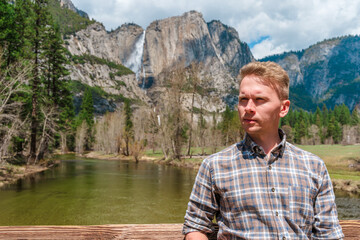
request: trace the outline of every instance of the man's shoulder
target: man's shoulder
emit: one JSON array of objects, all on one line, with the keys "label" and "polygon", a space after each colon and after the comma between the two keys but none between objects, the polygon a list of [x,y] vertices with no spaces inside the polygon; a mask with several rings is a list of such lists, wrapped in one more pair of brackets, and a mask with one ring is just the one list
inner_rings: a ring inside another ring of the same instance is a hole
[{"label": "man's shoulder", "polygon": [[205,158],[203,162],[211,164],[210,163],[221,161],[228,161],[233,159],[240,153],[238,149],[239,149],[239,144],[241,144],[241,142],[240,142],[227,147],[224,149],[209,156]]}]

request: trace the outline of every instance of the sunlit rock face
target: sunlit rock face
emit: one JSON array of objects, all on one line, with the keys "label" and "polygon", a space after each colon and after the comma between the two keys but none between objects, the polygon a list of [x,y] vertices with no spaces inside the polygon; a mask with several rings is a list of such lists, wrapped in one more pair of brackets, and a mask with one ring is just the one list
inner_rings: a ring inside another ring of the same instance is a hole
[{"label": "sunlit rock face", "polygon": [[[137,43],[141,37],[144,31],[140,26],[133,24],[125,24],[113,31],[108,32],[101,23],[95,23],[65,39],[65,46],[73,56],[91,55],[117,64],[125,65],[131,58]],[[147,104],[151,102],[145,91],[140,88],[138,80],[135,73],[122,76],[116,75],[117,70],[109,67],[108,65],[99,63],[83,62],[85,63],[73,63],[68,66],[70,74],[70,79],[75,80],[87,85],[94,87],[99,87],[106,92],[110,94],[123,96]],[[98,112],[114,111],[117,106],[112,106],[104,105]]]},{"label": "sunlit rock face", "polygon": [[191,11],[182,15],[152,22],[146,31],[143,62],[147,79],[145,85],[149,87],[157,83],[151,82],[161,73],[179,64],[187,66],[192,62],[203,63],[204,67],[203,72],[209,74],[213,79],[213,86],[220,90],[224,90],[232,85],[237,74],[241,66],[253,60],[253,57],[246,43],[241,42],[235,29],[226,26],[218,21],[213,21],[208,24],[204,21],[201,13],[195,11]]},{"label": "sunlit rock face", "polygon": [[143,33],[144,30],[139,26],[135,24],[125,24],[111,32],[107,32],[104,26],[99,23],[95,23],[69,37],[71,38],[66,40],[67,49],[74,55],[88,54],[123,64],[127,62],[131,56],[132,53],[135,48],[136,43]]}]

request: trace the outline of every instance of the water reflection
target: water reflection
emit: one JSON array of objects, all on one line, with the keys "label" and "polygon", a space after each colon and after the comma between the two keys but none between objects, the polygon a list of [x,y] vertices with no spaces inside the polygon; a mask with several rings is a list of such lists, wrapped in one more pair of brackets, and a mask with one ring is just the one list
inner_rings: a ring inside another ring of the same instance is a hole
[{"label": "water reflection", "polygon": [[136,164],[131,161],[107,161],[71,158],[64,160],[59,166],[44,173],[22,180],[0,191],[0,204],[6,208],[0,208],[0,225],[40,225],[53,224],[60,225],[64,224],[77,225],[107,224],[114,223],[122,224],[129,223],[178,223],[182,222],[189,196],[196,173],[195,171],[188,169],[183,169],[147,163]]}]

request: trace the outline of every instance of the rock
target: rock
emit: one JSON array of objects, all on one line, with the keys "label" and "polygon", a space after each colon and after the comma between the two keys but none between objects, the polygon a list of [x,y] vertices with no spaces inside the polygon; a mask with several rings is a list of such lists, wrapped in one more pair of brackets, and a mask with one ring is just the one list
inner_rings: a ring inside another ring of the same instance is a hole
[{"label": "rock", "polygon": [[293,104],[305,109],[306,110],[315,110],[318,105],[326,104],[328,108],[332,108],[336,105],[345,104],[352,110],[360,101],[360,83],[359,79],[360,75],[358,70],[360,67],[360,36],[345,36],[322,41],[313,45],[308,48],[301,51],[293,52],[288,52],[278,55],[269,56],[259,60],[262,61],[274,61],[278,63],[288,72],[290,79],[290,95]]},{"label": "rock", "polygon": [[60,6],[64,8],[67,8],[71,10],[76,13],[77,13],[81,16],[86,18],[90,18],[88,16],[88,14],[81,10],[77,9],[74,5],[71,0],[60,0]]},{"label": "rock", "polygon": [[129,59],[137,41],[144,31],[141,27],[135,24],[124,24],[117,29],[111,32],[107,32],[104,26],[99,23],[95,23],[88,26],[87,28],[80,31],[71,36],[67,41],[66,48],[74,55],[80,55],[87,54],[92,55],[115,62],[115,63],[124,64]]},{"label": "rock", "polygon": [[[157,102],[158,91],[157,87],[163,87],[164,73],[170,69],[181,64],[186,67],[192,62],[203,63],[201,77],[210,77],[206,85],[206,89],[214,89],[211,98],[221,99],[221,103],[216,110],[224,110],[224,103],[234,105],[237,101],[238,84],[235,78],[240,68],[245,64],[254,60],[250,50],[246,43],[241,42],[235,29],[227,26],[218,21],[205,22],[200,12],[190,11],[182,15],[152,22],[147,28],[144,36],[144,30],[136,24],[125,24],[113,31],[107,32],[102,24],[95,23],[76,33],[66,41],[66,47],[72,55],[91,55],[114,62],[118,64],[129,65],[129,62],[134,60],[134,54],[139,54],[140,68],[137,76],[129,75],[120,79],[110,79],[109,75],[111,71],[107,66],[91,63],[83,63],[69,66],[70,75],[72,80],[77,80],[91,86],[99,86],[107,92],[113,94],[121,94],[126,97],[137,99],[148,104]],[[124,82],[126,86],[115,87],[117,80]],[[146,88],[146,92],[138,86]]]},{"label": "rock", "polygon": [[230,73],[233,77],[237,77],[238,74],[241,67],[250,62],[255,60],[250,50],[249,46],[245,43],[240,41],[239,35],[235,29],[231,27],[227,26],[219,21],[214,20],[207,24],[211,38],[220,56],[225,63],[228,68]]},{"label": "rock", "polygon": [[238,88],[237,83],[234,77],[238,74],[239,68],[254,59],[246,43],[241,42],[235,29],[227,27],[218,21],[214,21],[208,24],[204,20],[201,13],[194,11],[190,11],[182,15],[152,22],[146,30],[143,62],[143,66],[145,70],[146,84],[147,88],[162,85],[160,74],[178,65],[183,64],[187,67],[191,62],[203,63],[202,75],[210,76],[211,80],[208,86],[210,88],[216,89],[216,96],[225,99],[227,95],[232,94],[234,89]]}]

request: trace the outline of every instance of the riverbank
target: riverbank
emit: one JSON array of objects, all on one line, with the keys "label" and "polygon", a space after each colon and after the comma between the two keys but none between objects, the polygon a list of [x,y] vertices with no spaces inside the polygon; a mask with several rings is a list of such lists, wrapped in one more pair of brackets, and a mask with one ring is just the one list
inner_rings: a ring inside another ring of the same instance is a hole
[{"label": "riverbank", "polygon": [[[351,196],[360,196],[360,173],[357,168],[358,161],[355,156],[359,153],[360,147],[358,146],[353,146],[331,145],[331,147],[324,145],[317,146],[299,146],[306,150],[310,151],[319,156],[325,161],[331,176],[334,190],[343,192]],[[196,170],[200,167],[202,160],[208,156],[206,155],[194,155],[191,157],[184,157],[181,161],[175,160],[164,160],[164,157],[160,151],[148,151],[138,160],[141,161],[152,162],[157,164],[174,166],[184,168],[190,168]],[[130,156],[126,156],[110,154],[104,154],[100,152],[89,152],[82,157],[108,160],[134,160],[134,158]]]},{"label": "riverbank", "polygon": [[50,168],[49,167],[37,165],[32,165],[18,166],[5,163],[1,166],[0,167],[0,188],[8,184],[10,184],[14,183],[18,180],[46,170]]},{"label": "riverbank", "polygon": [[[160,154],[154,154],[150,155],[144,155],[138,159],[141,162],[151,162],[164,165],[169,165],[179,167],[190,168],[196,170],[200,167],[202,160],[207,156],[192,156],[192,158],[186,157],[181,160],[182,161],[174,160],[165,160],[163,156]],[[100,152],[93,151],[79,156],[82,157],[95,159],[110,160],[126,160],[135,161],[134,157],[130,156],[111,154],[107,154]]]},{"label": "riverbank", "polygon": [[43,160],[40,164],[34,165],[16,165],[5,162],[1,163],[0,166],[0,189],[8,184],[10,184],[14,183],[20,179],[23,179],[27,177],[47,170],[59,164],[59,162],[54,160],[48,159],[47,160]]}]

